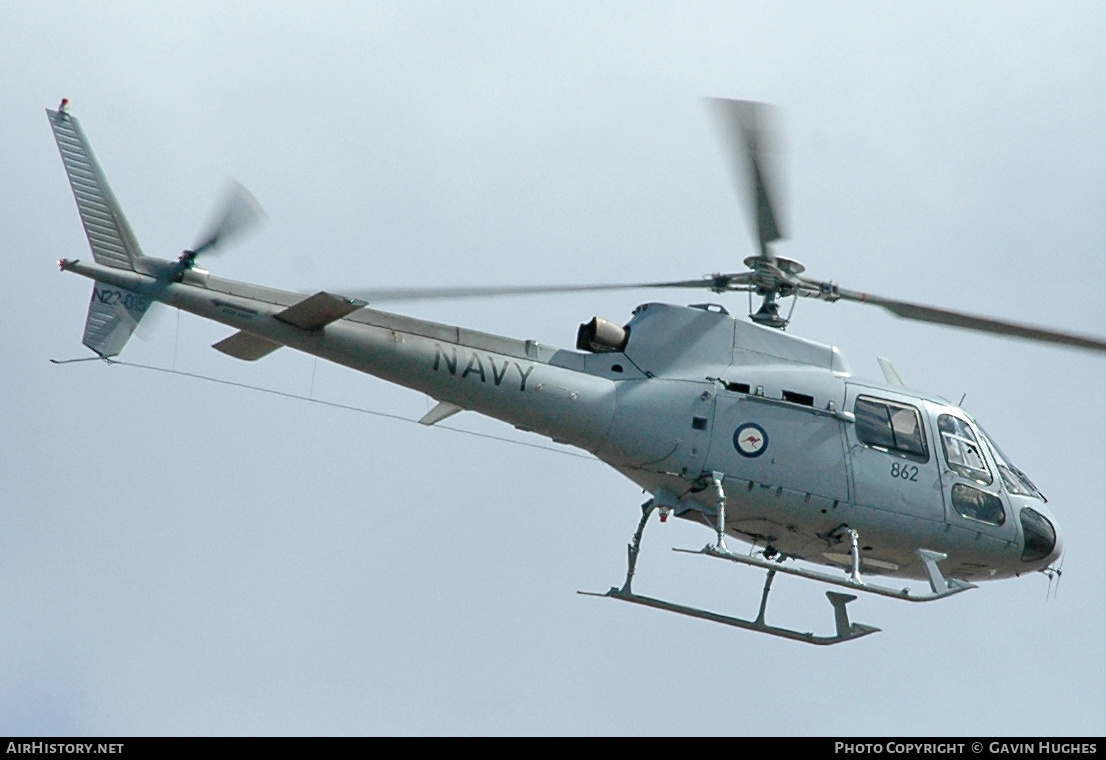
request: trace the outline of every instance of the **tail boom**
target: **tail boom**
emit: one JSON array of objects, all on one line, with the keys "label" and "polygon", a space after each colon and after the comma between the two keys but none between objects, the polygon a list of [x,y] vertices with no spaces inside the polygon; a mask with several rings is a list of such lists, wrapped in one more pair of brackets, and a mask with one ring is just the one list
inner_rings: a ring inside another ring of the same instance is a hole
[{"label": "tail boom", "polygon": [[332,319],[326,299],[212,277],[190,269],[182,282],[165,285],[151,276],[78,261],[65,261],[62,268],[136,295],[156,295],[156,300],[239,330],[241,334],[308,353],[426,394],[433,398],[593,452],[602,442],[614,415],[614,383],[574,366],[580,355],[518,340],[359,307],[343,317]]}]

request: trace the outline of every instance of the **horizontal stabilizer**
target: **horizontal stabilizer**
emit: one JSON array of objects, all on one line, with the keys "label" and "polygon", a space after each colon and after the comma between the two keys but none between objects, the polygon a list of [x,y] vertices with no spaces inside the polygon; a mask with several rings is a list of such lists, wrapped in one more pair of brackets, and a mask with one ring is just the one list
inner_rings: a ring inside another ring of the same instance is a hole
[{"label": "horizontal stabilizer", "polygon": [[365,306],[367,302],[339,297],[321,291],[274,315],[276,319],[306,330],[317,330]]},{"label": "horizontal stabilizer", "polygon": [[[319,292],[273,315],[275,319],[302,329],[316,331],[364,306],[366,302],[337,297],[325,292]],[[262,337],[241,331],[213,345],[216,350],[233,357],[247,361],[255,361],[280,348],[282,344]]]},{"label": "horizontal stabilizer", "polygon": [[241,331],[211,346],[224,354],[246,361],[255,361],[277,350],[282,344],[248,333]]},{"label": "horizontal stabilizer", "polygon": [[60,111],[46,110],[67,173],[94,259],[98,264],[134,271],[134,262],[143,256],[138,243],[76,118],[68,114],[65,100]]}]

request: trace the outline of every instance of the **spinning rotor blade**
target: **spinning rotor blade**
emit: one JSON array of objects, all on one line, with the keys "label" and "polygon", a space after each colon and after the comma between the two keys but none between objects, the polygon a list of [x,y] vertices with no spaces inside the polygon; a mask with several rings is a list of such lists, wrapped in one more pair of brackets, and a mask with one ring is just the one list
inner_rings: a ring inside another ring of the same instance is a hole
[{"label": "spinning rotor blade", "polygon": [[719,293],[731,290],[747,290],[748,273],[736,274],[719,274],[699,279],[651,283],[554,285],[516,286],[475,286],[416,288],[395,288],[353,291],[339,291],[348,296],[374,303],[421,300],[437,300],[583,292],[661,288],[703,288]]},{"label": "spinning rotor blade", "polygon": [[820,286],[820,297],[830,300],[846,300],[879,306],[901,318],[1020,338],[1040,342],[1064,345],[1090,350],[1106,352],[1106,340],[1094,337],[1062,332],[1050,329],[940,308],[880,297],[860,292],[842,289],[832,285],[811,283]]},{"label": "spinning rotor blade", "polygon": [[209,252],[217,246],[239,236],[266,219],[267,216],[254,196],[239,183],[231,180],[223,199],[217,208],[206,230],[192,250],[192,258],[202,253]]},{"label": "spinning rotor blade", "polygon": [[238,236],[267,218],[259,203],[243,186],[232,180],[207,229],[194,249],[183,251],[175,262],[142,256],[136,263],[136,269],[142,273],[154,277],[159,282],[146,293],[154,302],[159,301],[166,288],[172,283],[180,280],[184,272],[192,268],[198,255],[212,250],[218,245]]},{"label": "spinning rotor blade", "polygon": [[770,261],[775,258],[768,248],[768,244],[787,236],[782,197],[781,173],[772,154],[781,152],[783,142],[778,109],[758,102],[711,98],[706,101],[711,111],[729,156],[734,180],[749,205],[751,223],[755,231],[761,256]]}]

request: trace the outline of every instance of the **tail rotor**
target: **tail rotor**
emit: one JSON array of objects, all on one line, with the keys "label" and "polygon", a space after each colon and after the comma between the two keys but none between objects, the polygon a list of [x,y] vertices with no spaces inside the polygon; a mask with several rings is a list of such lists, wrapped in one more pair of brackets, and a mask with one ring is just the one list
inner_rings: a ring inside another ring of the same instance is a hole
[{"label": "tail rotor", "polygon": [[236,181],[230,180],[221,202],[216,206],[205,229],[192,249],[183,251],[177,262],[183,269],[193,267],[198,256],[215,252],[218,247],[233,239],[238,238],[255,228],[268,219],[267,215],[257,200],[246,188]]}]

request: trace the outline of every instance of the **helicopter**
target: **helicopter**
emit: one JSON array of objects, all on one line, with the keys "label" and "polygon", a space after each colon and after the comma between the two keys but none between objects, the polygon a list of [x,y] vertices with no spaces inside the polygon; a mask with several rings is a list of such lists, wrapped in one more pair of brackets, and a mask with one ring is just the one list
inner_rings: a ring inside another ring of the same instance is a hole
[{"label": "helicopter", "polygon": [[[850,621],[847,606],[862,592],[914,602],[936,601],[977,587],[978,583],[1038,572],[1054,577],[1064,550],[1059,525],[1044,496],[967,412],[941,397],[909,389],[889,360],[879,359],[885,382],[857,379],[839,349],[790,334],[779,304],[785,298],[868,303],[902,318],[1103,352],[1105,340],[877,296],[805,277],[803,264],[776,254],[775,244],[786,237],[772,157],[778,117],[773,107],[749,101],[708,100],[726,146],[733,175],[745,195],[757,253],[744,259],[745,271],[667,282],[564,285],[422,288],[303,294],[218,277],[196,265],[199,258],[243,233],[264,215],[247,190],[235,185],[209,230],[176,260],[145,256],[78,121],[63,98],[57,110],[46,110],[94,260],[60,259],[58,268],[94,280],[82,343],[100,360],[113,362],[154,303],[161,303],[225,325],[235,331],[212,347],[231,358],[253,363],[286,346],[428,395],[438,403],[418,421],[429,427],[465,410],[479,413],[594,455],[649,494],[629,545],[624,582],[602,593],[582,592],[811,644],[830,645],[870,635],[880,628]],[[762,300],[748,321],[736,318],[721,304],[644,303],[624,325],[597,317],[580,324],[571,350],[432,322],[374,308],[393,301],[655,288],[698,289],[720,295],[739,291]],[[662,522],[673,516],[704,525],[714,536],[701,550],[683,550],[766,572],[757,614],[750,620],[639,594],[632,587],[645,526],[655,512]],[[779,572],[838,587],[825,593],[833,609],[834,633],[820,635],[766,623],[766,607],[774,579]],[[749,550],[733,551],[726,539],[743,542]],[[915,581],[904,587],[882,579]]]}]

